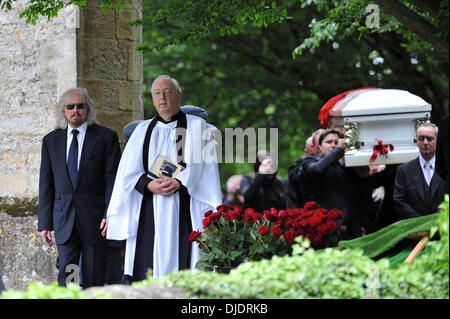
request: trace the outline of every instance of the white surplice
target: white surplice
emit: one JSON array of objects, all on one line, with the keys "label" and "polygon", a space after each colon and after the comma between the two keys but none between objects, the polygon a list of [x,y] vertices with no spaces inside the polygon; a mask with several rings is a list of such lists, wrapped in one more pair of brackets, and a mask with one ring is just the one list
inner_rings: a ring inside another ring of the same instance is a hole
[{"label": "white surplice", "polygon": [[[124,274],[133,276],[133,271],[137,233],[139,218],[143,196],[134,188],[141,175],[145,173],[143,163],[143,146],[146,133],[152,119],[141,122],[136,128],[129,140],[122,155],[107,213],[108,222],[107,239],[116,240],[127,240],[125,257]],[[184,156],[186,167],[177,177],[187,189],[190,196],[190,211],[193,230],[203,231],[202,221],[206,211],[213,210],[222,203],[219,174],[215,154],[214,141],[205,121],[198,117],[187,114],[187,132],[185,137]],[[179,215],[179,195],[177,192],[169,196],[153,194],[153,201],[155,229],[153,260],[153,278],[159,278],[178,269]],[[177,162],[177,153],[175,133],[176,121],[167,124],[157,121],[151,135],[148,160],[148,168],[152,165],[157,156],[161,154]],[[193,244],[191,254],[191,267],[192,269],[200,258],[198,244]]]}]

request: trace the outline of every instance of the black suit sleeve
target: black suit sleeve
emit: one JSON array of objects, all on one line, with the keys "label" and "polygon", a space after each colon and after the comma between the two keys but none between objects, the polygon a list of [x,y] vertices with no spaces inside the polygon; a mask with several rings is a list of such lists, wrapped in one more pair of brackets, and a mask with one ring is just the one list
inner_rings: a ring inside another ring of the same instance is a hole
[{"label": "black suit sleeve", "polygon": [[[442,118],[439,123],[439,128],[437,137],[436,148],[436,171],[441,178],[445,180],[449,183],[448,176],[448,151],[449,153],[448,145],[449,141],[448,130],[448,114]],[[447,194],[448,192],[448,184],[447,186]]]},{"label": "black suit sleeve", "polygon": [[318,177],[326,172],[329,168],[331,166],[339,160],[345,153],[344,149],[338,146],[336,149],[329,153],[325,156],[321,158],[317,161],[312,161],[305,159],[303,167],[305,171],[305,174],[309,177],[314,178]]},{"label": "black suit sleeve", "polygon": [[406,176],[407,168],[403,166],[399,166],[397,169],[397,172],[395,180],[394,195],[393,193],[394,201],[394,206],[397,214],[400,219],[403,219],[422,216],[409,204],[409,198],[408,200],[407,192],[408,182]]},{"label": "black suit sleeve", "polygon": [[40,169],[39,186],[39,195],[38,218],[38,231],[47,230],[53,230],[53,207],[54,203],[55,189],[53,173],[48,149],[45,137],[42,142],[41,159]]},{"label": "black suit sleeve", "polygon": [[121,152],[118,137],[114,131],[110,139],[108,139],[106,147],[105,162],[105,201],[106,207],[104,215],[105,220],[107,215],[107,210],[112,193],[117,171],[121,156]]}]

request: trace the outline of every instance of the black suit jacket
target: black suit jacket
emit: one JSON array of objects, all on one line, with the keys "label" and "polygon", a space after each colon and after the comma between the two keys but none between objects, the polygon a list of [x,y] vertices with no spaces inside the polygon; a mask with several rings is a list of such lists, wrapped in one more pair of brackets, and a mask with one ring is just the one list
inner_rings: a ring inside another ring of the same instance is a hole
[{"label": "black suit jacket", "polygon": [[436,170],[438,174],[441,178],[445,179],[447,183],[446,188],[446,193],[449,193],[448,185],[449,181],[449,114],[444,115],[439,122],[439,128],[437,137],[436,152]]},{"label": "black suit jacket", "polygon": [[445,187],[445,182],[435,171],[429,187],[426,184],[424,176],[420,165],[419,158],[398,166],[395,180],[394,195],[394,204],[397,215],[401,219],[416,217],[429,214],[436,212],[439,205],[444,199]]},{"label": "black suit jacket", "polygon": [[[83,144],[79,168],[77,185],[73,188],[68,175],[66,161],[67,129],[58,129],[51,132],[44,137],[42,147],[39,188],[38,230],[54,230],[55,239],[57,244],[63,244],[69,239],[76,220],[77,230],[84,243],[93,243],[105,240],[101,235],[100,226],[101,220],[106,217],[106,212],[111,195],[121,152],[117,134],[110,129],[99,125],[88,126]],[[75,209],[73,214],[72,205]]]}]

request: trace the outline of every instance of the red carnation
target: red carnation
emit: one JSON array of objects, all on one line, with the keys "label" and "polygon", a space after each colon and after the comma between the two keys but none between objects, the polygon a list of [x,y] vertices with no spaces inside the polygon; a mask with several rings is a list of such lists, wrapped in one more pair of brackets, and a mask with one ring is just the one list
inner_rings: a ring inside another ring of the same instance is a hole
[{"label": "red carnation", "polygon": [[321,224],[317,226],[317,232],[323,235],[324,233],[325,235],[328,231],[327,226],[325,224]]},{"label": "red carnation", "polygon": [[237,214],[241,214],[242,213],[242,209],[241,207],[236,205],[237,206],[233,206],[233,212]]},{"label": "red carnation", "polygon": [[278,238],[280,237],[282,233],[282,229],[280,227],[276,226],[275,226],[273,227],[272,228],[272,234],[273,238],[277,239]]},{"label": "red carnation", "polygon": [[227,213],[230,219],[235,220],[240,220],[241,214],[240,216],[240,212],[236,212],[235,210],[232,211]]},{"label": "red carnation", "polygon": [[296,217],[297,216],[301,213],[301,209],[297,208],[293,209],[288,209],[288,215],[292,217]]},{"label": "red carnation", "polygon": [[214,211],[211,210],[207,211],[204,215],[204,217],[209,217],[213,212]]},{"label": "red carnation", "polygon": [[212,214],[211,214],[210,218],[214,221],[218,221],[219,220],[221,216],[221,212],[217,211],[219,212],[216,212]]},{"label": "red carnation", "polygon": [[258,234],[263,235],[263,236],[267,234],[269,230],[269,228],[267,226],[263,225],[264,226],[260,226],[258,229]]},{"label": "red carnation", "polygon": [[330,218],[335,220],[338,219],[342,218],[343,214],[339,209],[334,208],[329,210],[327,216]]},{"label": "red carnation", "polygon": [[269,211],[265,210],[264,213],[264,218],[269,221],[272,222],[277,222],[278,220],[277,212],[276,211],[274,215],[272,212],[273,211]]},{"label": "red carnation", "polygon": [[311,202],[307,202],[304,206],[305,209],[312,209],[316,208],[317,205],[318,207],[318,203],[314,201],[309,201]]},{"label": "red carnation", "polygon": [[338,230],[338,226],[337,226],[336,222],[332,221],[333,220],[329,220],[327,221],[326,221],[325,225],[327,229],[329,232],[332,231],[336,231]]},{"label": "red carnation", "polygon": [[321,218],[316,216],[312,216],[308,221],[309,225],[313,227],[314,227],[318,226],[321,222]]},{"label": "red carnation", "polygon": [[262,222],[263,220],[263,214],[255,212],[252,216],[252,219],[254,223],[258,222]]},{"label": "red carnation", "polygon": [[292,224],[294,220],[292,217],[286,216],[288,217],[285,217],[283,221],[283,225],[287,227],[292,225]]},{"label": "red carnation", "polygon": [[223,204],[221,206],[220,204],[217,208],[217,211],[220,212],[220,213],[233,208],[232,206]]},{"label": "red carnation", "polygon": [[244,221],[252,221],[253,219],[252,213],[249,213],[245,212],[242,218]]},{"label": "red carnation", "polygon": [[189,236],[189,241],[192,242],[196,240],[197,238],[201,236],[202,232],[197,231],[193,231]]},{"label": "red carnation", "polygon": [[284,233],[284,238],[287,243],[291,243],[294,242],[295,235],[295,231],[292,229],[289,230]]},{"label": "red carnation", "polygon": [[209,216],[205,218],[204,218],[202,222],[203,226],[204,229],[208,228],[211,222],[211,217]]}]

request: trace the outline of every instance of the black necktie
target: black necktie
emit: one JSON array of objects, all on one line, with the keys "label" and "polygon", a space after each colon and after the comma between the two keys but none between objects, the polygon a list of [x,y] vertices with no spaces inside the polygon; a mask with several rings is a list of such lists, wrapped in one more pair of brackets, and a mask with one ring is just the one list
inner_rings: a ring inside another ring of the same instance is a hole
[{"label": "black necktie", "polygon": [[77,182],[78,168],[78,143],[77,134],[80,132],[77,130],[72,130],[72,132],[73,136],[71,145],[69,151],[68,161],[67,164],[69,176],[73,187],[75,188]]}]

